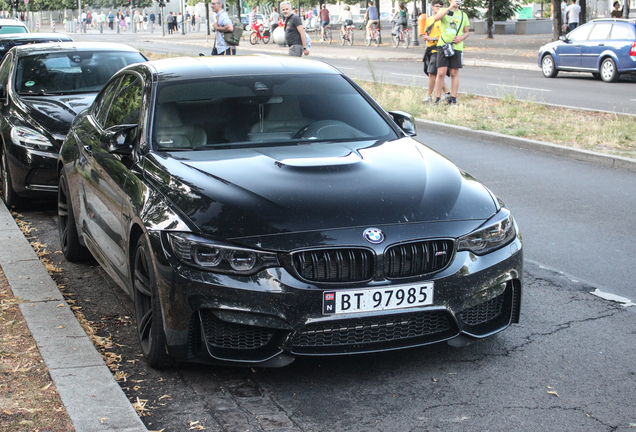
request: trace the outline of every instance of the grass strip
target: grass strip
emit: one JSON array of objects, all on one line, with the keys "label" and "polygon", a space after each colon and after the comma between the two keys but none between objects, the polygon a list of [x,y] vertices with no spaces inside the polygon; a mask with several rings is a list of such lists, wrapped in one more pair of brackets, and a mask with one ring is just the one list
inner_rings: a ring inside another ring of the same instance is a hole
[{"label": "grass strip", "polygon": [[389,84],[378,81],[355,80],[362,87],[386,110],[399,110],[407,112],[419,118],[467,127],[471,129],[489,131],[587,150],[632,158],[636,158],[636,117],[628,115],[555,107],[544,104],[517,100],[513,95],[505,95],[499,99],[466,94],[459,94],[458,105],[453,107],[443,104],[421,103],[426,94],[426,89],[418,87]]}]

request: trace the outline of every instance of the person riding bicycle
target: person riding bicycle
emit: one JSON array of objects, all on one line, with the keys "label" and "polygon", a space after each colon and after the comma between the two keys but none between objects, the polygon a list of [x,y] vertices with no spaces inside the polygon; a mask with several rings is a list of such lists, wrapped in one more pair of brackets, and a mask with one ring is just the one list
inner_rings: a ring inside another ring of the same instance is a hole
[{"label": "person riding bicycle", "polygon": [[398,35],[400,31],[406,29],[408,24],[408,20],[407,18],[408,12],[404,2],[399,2],[399,7],[391,19],[391,22],[395,22],[395,24],[392,35]]},{"label": "person riding bicycle", "polygon": [[377,7],[374,6],[371,0],[367,2],[369,7],[368,7],[363,20],[367,21],[366,30],[367,37],[371,37],[370,29],[373,24],[379,29],[379,13]]},{"label": "person riding bicycle", "polygon": [[322,4],[319,14],[321,22],[321,38],[319,42],[321,43],[324,41],[325,33],[325,27],[327,27],[330,23],[329,16],[329,12],[326,8],[326,4]]},{"label": "person riding bicycle", "polygon": [[342,22],[343,23],[341,27],[341,34],[346,37],[346,30],[348,26],[352,26],[353,24],[353,18],[351,10],[349,5],[344,5],[343,9],[344,9],[337,22],[338,23]]}]

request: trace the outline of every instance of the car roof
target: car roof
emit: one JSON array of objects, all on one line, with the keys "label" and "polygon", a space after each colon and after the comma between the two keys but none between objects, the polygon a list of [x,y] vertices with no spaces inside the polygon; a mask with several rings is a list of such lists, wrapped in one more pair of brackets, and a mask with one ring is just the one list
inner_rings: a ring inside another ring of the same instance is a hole
[{"label": "car roof", "polygon": [[252,55],[248,56],[228,56],[171,58],[146,62],[138,66],[151,68],[157,76],[159,82],[164,81],[207,78],[211,77],[245,75],[318,73],[323,74],[342,74],[336,68],[321,61],[284,56]]},{"label": "car roof", "polygon": [[121,51],[138,52],[138,50],[128,45],[115,43],[93,42],[56,42],[52,43],[47,43],[33,44],[17,46],[13,48],[19,56],[38,54],[60,51]]},{"label": "car roof", "polygon": [[598,19],[595,19],[589,22],[619,22],[625,23],[636,24],[636,20],[634,19],[611,18],[610,18],[602,18]]},{"label": "car roof", "polygon": [[12,33],[8,34],[0,34],[0,41],[26,41],[49,40],[55,40],[74,41],[71,37],[65,34],[61,33]]},{"label": "car roof", "polygon": [[0,19],[0,26],[5,25],[17,25],[21,26],[26,27],[22,22],[14,19]]}]

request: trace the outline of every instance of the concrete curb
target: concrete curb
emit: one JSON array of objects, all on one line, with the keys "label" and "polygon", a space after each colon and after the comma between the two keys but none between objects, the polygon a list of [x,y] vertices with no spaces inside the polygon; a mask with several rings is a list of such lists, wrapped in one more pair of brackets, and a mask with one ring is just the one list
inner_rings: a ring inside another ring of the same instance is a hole
[{"label": "concrete curb", "polygon": [[15,296],[23,301],[20,308],[40,352],[65,406],[76,432],[143,432],[147,430],[117,382],[79,323],[54,282],[2,202],[0,206],[0,241],[5,246],[0,249],[0,264]]},{"label": "concrete curb", "polygon": [[435,122],[423,119],[416,119],[419,128],[436,132],[445,133],[451,133],[456,136],[492,142],[518,148],[549,154],[551,155],[613,168],[617,168],[626,170],[636,172],[636,159],[600,153],[549,143],[524,138],[514,137],[494,132],[482,131],[459,126]]}]

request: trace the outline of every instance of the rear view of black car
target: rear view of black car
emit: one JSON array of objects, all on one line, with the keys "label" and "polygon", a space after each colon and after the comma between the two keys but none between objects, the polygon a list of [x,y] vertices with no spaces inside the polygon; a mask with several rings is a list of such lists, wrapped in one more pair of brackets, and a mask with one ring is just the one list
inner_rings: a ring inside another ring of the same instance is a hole
[{"label": "rear view of black car", "polygon": [[55,44],[44,43],[14,47],[6,55],[0,67],[0,129],[2,140],[0,173],[2,181],[3,198],[8,206],[17,206],[23,198],[54,198],[57,191],[57,178],[55,168],[59,149],[76,114],[90,105],[97,94],[114,73],[127,65],[145,61],[145,57],[137,50],[126,45],[94,43],[63,43]]},{"label": "rear view of black car", "polygon": [[224,56],[159,60],[130,66],[115,75],[89,108],[77,116],[59,154],[59,229],[63,255],[74,262],[91,255],[133,300],[141,349],[151,367],[166,367],[179,360],[250,366],[284,366],[299,356],[339,355],[394,350],[445,341],[457,345],[491,336],[519,321],[523,276],[522,239],[512,214],[485,186],[434,151],[412,138],[416,134],[414,117],[402,112],[387,113],[357,85],[330,65],[305,59],[261,56]]}]

